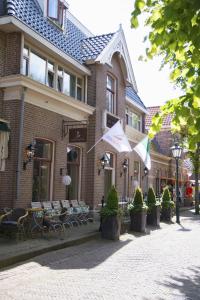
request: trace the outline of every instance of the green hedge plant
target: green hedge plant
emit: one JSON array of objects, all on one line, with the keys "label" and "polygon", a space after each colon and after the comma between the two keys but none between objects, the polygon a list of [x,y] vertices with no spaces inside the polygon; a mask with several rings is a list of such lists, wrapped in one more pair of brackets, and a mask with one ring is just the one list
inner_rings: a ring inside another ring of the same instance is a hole
[{"label": "green hedge plant", "polygon": [[117,191],[115,187],[113,185],[108,194],[107,201],[105,207],[102,208],[100,213],[103,219],[109,216],[120,216],[122,215],[122,211],[120,207],[119,209],[119,199]]},{"label": "green hedge plant", "polygon": [[131,212],[129,213],[139,212],[147,210],[147,205],[144,203],[142,191],[138,186],[135,191],[134,198],[133,197],[133,202],[128,205],[128,210]]},{"label": "green hedge plant", "polygon": [[175,204],[174,205],[174,201],[172,201],[170,192],[168,187],[165,187],[162,195],[162,203],[161,201],[162,208],[174,208]]},{"label": "green hedge plant", "polygon": [[159,206],[161,205],[159,200],[158,202],[156,199],[155,193],[153,187],[149,187],[147,196],[147,200],[148,212],[150,213],[155,206]]}]

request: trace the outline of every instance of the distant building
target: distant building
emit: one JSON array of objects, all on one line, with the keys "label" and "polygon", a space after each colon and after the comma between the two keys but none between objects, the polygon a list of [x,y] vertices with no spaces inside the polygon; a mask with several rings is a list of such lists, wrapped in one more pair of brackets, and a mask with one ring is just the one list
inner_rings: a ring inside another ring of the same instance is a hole
[{"label": "distant building", "polygon": [[[156,194],[159,194],[162,190],[164,186],[169,185],[175,187],[175,162],[171,152],[171,148],[174,143],[174,138],[170,130],[171,126],[172,117],[173,116],[169,115],[164,118],[161,130],[156,135],[152,141],[151,157],[152,159],[152,168],[149,174],[149,180],[150,184],[155,188]],[[147,134],[152,122],[152,119],[155,114],[160,112],[160,106],[147,107],[148,113],[146,116],[145,123],[145,129]],[[184,186],[188,180],[187,169],[182,166],[182,162],[180,159],[179,167],[180,165],[179,184],[180,186]]]}]

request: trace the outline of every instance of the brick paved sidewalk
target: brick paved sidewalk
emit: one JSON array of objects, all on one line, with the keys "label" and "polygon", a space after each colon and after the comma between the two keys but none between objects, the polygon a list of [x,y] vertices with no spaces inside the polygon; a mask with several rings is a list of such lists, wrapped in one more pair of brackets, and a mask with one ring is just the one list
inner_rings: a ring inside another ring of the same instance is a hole
[{"label": "brick paved sidewalk", "polygon": [[200,246],[200,241],[199,237],[200,229],[200,216],[196,216],[190,211],[181,212],[181,225],[175,223],[171,224],[161,223],[161,229],[155,230],[149,230],[149,234],[144,235],[132,233],[122,235],[119,241],[114,242],[100,239],[95,239],[83,244],[77,246],[46,253],[11,268],[0,271],[0,299],[11,300],[72,300],[136,300],[200,300],[200,256],[199,252]]},{"label": "brick paved sidewalk", "polygon": [[[39,236],[36,238],[23,241],[18,241],[0,238],[0,268],[8,266],[18,262],[23,261],[44,253],[55,250],[82,243],[95,238],[99,237],[99,220],[97,219],[94,223],[90,223],[76,227],[71,228],[67,230],[65,235],[58,235],[57,233],[53,233],[40,238]],[[161,222],[161,229],[165,228],[170,225]],[[147,232],[155,228],[148,227]],[[142,236],[139,233],[135,233],[135,236]],[[182,210],[187,210],[190,208],[184,208]],[[175,223],[175,217],[174,220]]]},{"label": "brick paved sidewalk", "polygon": [[55,250],[78,244],[82,243],[95,238],[99,236],[98,227],[99,229],[99,222],[91,222],[87,224],[83,224],[79,226],[71,228],[67,228],[66,233],[62,234],[52,232],[51,234],[46,234],[42,237],[38,236],[32,239],[28,239],[23,241],[21,240],[18,241],[11,239],[0,238],[0,268],[5,267],[24,260],[28,259],[46,252]]}]

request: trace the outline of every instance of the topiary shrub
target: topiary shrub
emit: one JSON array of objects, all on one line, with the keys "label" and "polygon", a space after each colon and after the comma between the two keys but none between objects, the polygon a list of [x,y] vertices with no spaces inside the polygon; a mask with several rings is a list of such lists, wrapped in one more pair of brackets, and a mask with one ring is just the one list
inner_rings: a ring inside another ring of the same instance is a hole
[{"label": "topiary shrub", "polygon": [[122,210],[120,209],[118,204],[119,200],[118,194],[116,189],[113,185],[112,187],[108,194],[106,205],[101,209],[101,213],[100,213],[103,219],[104,218],[110,216],[114,216],[116,215],[121,216],[122,214]]},{"label": "topiary shrub", "polygon": [[174,205],[174,201],[172,201],[170,192],[168,187],[165,187],[163,192],[162,199],[162,208],[166,209],[170,208],[174,208],[175,204]]},{"label": "topiary shrub", "polygon": [[154,191],[153,187],[149,187],[147,196],[147,200],[148,212],[151,212],[154,207],[156,206],[160,206],[160,202],[156,200],[155,192]]},{"label": "topiary shrub", "polygon": [[135,191],[134,198],[133,197],[133,202],[128,205],[128,209],[131,213],[144,211],[147,210],[147,207],[143,200],[143,196],[142,191],[138,186]]}]

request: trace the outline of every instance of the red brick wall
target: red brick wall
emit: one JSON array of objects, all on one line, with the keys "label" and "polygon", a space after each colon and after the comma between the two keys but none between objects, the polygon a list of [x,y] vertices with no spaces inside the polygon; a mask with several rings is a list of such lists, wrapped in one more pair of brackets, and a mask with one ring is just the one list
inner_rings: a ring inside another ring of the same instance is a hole
[{"label": "red brick wall", "polygon": [[20,57],[21,49],[21,33],[8,33],[6,37],[6,45],[5,70],[4,75],[6,76],[14,74],[19,74],[20,72],[20,65],[21,55]]},{"label": "red brick wall", "polygon": [[[96,94],[96,106],[95,125],[95,129],[93,124],[91,130],[91,134],[90,139],[88,143],[88,149],[92,145],[103,135],[102,126],[102,114],[106,107],[106,79],[108,73],[112,75],[116,80],[117,113],[118,117],[123,120],[125,125],[125,84],[122,72],[117,55],[114,55],[112,61],[112,69],[108,66],[96,64],[96,65],[89,66],[92,72],[92,75],[88,83],[90,83],[90,87],[88,87],[88,102],[91,104],[95,103],[94,98]],[[123,196],[124,186],[124,175],[122,172],[122,163],[125,157],[125,154],[120,154],[108,144],[104,142],[100,142],[87,156],[88,161],[87,165],[88,169],[87,178],[87,202],[96,207],[101,201],[101,199],[104,194],[104,172],[102,169],[100,175],[98,175],[98,162],[99,160],[105,152],[113,152],[115,159],[115,181],[119,194]],[[131,191],[130,182],[129,187]],[[130,177],[126,180],[130,180]],[[122,173],[122,176],[119,174]]]},{"label": "red brick wall", "polygon": [[21,50],[21,33],[10,33],[6,34],[2,32],[0,32],[0,77],[15,74],[19,74],[20,72],[20,64],[21,54],[20,56]]},{"label": "red brick wall", "polygon": [[[50,111],[26,103],[25,108],[24,133],[23,149],[32,142],[34,138],[45,138],[53,141],[55,146],[54,163],[53,198],[52,196],[53,200],[61,200],[66,198],[66,189],[62,182],[62,177],[60,174],[60,168],[65,168],[67,160],[67,147],[68,141],[66,136],[63,140],[61,137],[62,127],[62,120],[70,120],[60,115]],[[31,200],[32,196],[32,181],[33,163],[29,163],[26,170],[22,171],[21,182],[21,196],[20,205],[23,206],[30,205]],[[85,143],[75,144],[80,147],[82,151],[82,170],[84,169],[85,163]],[[84,197],[85,181],[84,183],[85,177],[82,173],[82,179],[80,199],[85,199]]]}]

